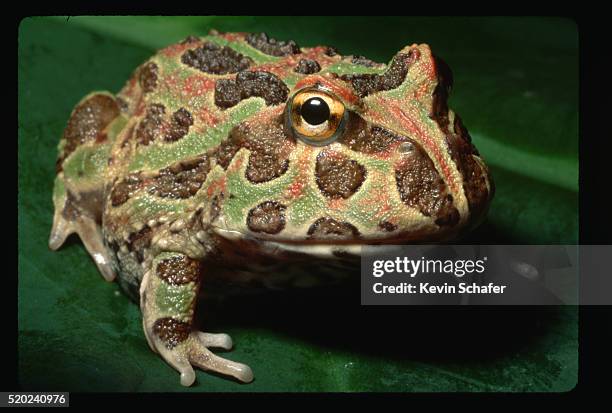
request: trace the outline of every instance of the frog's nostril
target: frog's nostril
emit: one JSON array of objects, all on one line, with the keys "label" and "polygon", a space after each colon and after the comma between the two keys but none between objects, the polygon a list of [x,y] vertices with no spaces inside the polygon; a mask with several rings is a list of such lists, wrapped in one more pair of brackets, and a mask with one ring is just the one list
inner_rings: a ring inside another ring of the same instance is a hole
[{"label": "frog's nostril", "polygon": [[410,142],[405,142],[401,143],[398,149],[399,153],[405,154],[408,153],[412,152],[414,149],[414,145]]}]

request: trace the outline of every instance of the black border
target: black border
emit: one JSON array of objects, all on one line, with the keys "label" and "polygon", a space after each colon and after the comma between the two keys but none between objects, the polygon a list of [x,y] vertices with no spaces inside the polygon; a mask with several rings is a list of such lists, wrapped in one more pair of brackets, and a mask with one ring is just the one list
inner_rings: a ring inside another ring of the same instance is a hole
[{"label": "black border", "polygon": [[[607,166],[612,164],[610,143],[612,136],[607,92],[610,88],[609,66],[606,61],[609,55],[608,32],[609,22],[602,18],[568,17],[576,22],[579,34],[580,75],[579,162],[579,239],[581,244],[611,244],[612,232],[610,204],[607,200],[610,192],[610,175],[607,171]],[[296,397],[325,401],[333,397],[345,398],[352,397],[362,400],[382,397],[386,400],[447,400],[459,397],[472,397],[490,399],[524,399],[549,401],[553,399],[560,401],[588,396],[591,401],[593,396],[604,395],[608,391],[610,355],[612,347],[610,329],[612,318],[612,306],[582,306],[579,310],[579,373],[578,384],[572,391],[565,393],[431,393],[425,394],[405,393],[329,393],[283,394],[257,393],[268,402]],[[93,401],[97,407],[127,407],[132,403],[141,408],[143,402],[154,403],[160,407],[186,408],[185,402],[197,403],[195,407],[199,409],[211,408],[205,402],[231,399],[241,401],[251,397],[254,393],[221,393],[217,394],[181,393],[71,393],[70,400],[71,406],[91,406]],[[20,390],[17,380],[17,271],[7,270],[3,284],[5,312],[3,323],[4,361],[2,371],[2,391]],[[73,6],[68,12],[54,4],[52,8],[28,11],[28,15],[67,14],[140,14],[139,10],[129,9],[125,4],[109,12],[97,12]],[[21,20],[27,16],[17,16],[17,32]]]}]

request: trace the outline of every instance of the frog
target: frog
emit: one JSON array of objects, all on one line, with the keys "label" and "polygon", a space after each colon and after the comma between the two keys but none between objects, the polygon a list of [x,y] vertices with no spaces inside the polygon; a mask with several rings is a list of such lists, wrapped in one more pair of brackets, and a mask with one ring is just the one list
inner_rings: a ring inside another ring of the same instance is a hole
[{"label": "frog", "polygon": [[461,119],[446,103],[454,81],[451,69],[427,44],[412,44],[399,50],[386,65],[359,55],[344,55],[331,46],[300,47],[295,41],[280,41],[263,33],[228,33],[212,30],[207,35],[190,37],[164,48],[137,67],[119,92],[95,91],[86,95],[73,109],[59,142],[53,193],[54,212],[49,247],[56,251],[72,233],[78,235],[105,281],[117,281],[122,291],[141,307],[143,332],[150,348],[180,374],[180,384],[190,386],[196,381],[195,367],[249,384],[255,377],[250,366],[218,356],[212,349],[232,350],[233,342],[228,334],[202,331],[194,319],[198,301],[247,289],[259,290],[306,287],[337,278],[355,265],[366,245],[441,243],[455,240],[484,221],[495,190],[491,174]]}]

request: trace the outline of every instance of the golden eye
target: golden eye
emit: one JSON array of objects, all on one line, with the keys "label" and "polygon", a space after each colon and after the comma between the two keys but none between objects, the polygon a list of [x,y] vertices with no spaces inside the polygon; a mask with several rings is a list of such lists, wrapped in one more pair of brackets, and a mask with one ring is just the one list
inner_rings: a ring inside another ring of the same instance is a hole
[{"label": "golden eye", "polygon": [[311,145],[320,146],[328,144],[337,138],[342,134],[348,113],[345,108],[341,100],[326,91],[316,88],[307,88],[299,91],[292,97],[288,106],[286,115],[288,124],[296,136]]}]

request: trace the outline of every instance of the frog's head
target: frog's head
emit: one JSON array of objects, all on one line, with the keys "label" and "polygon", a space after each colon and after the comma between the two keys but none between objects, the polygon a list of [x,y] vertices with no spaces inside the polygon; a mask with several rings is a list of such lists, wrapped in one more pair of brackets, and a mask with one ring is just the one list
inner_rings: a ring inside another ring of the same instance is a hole
[{"label": "frog's head", "polygon": [[[242,89],[260,89],[260,93],[246,93],[265,98],[255,113],[235,127],[219,151],[220,164],[227,169],[225,190],[215,227],[264,239],[286,242],[339,243],[418,242],[448,239],[479,222],[486,212],[493,193],[491,178],[459,117],[446,106],[453,78],[448,67],[431,53],[429,46],[423,44],[405,47],[385,66],[360,57],[342,57],[323,47],[297,50],[261,67],[250,67],[248,76],[240,73],[233,82],[242,83]],[[223,105],[226,90],[217,84],[215,100]]]}]

